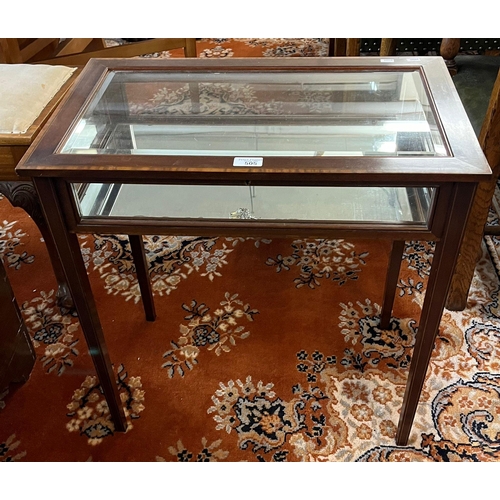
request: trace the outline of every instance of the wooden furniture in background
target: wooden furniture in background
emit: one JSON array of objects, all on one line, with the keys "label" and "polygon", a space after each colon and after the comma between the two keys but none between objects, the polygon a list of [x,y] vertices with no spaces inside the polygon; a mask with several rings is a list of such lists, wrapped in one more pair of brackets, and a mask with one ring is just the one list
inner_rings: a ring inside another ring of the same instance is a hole
[{"label": "wooden furniture in background", "polygon": [[389,38],[382,38],[381,41],[380,52],[380,56],[382,57],[396,54],[396,51],[397,39]]},{"label": "wooden furniture in background", "polygon": [[44,239],[51,261],[58,284],[57,299],[59,305],[68,308],[72,307],[72,300],[66,283],[66,279],[60,263],[56,248],[44,217],[34,185],[29,177],[23,177],[16,174],[15,168],[29,147],[33,143],[45,124],[77,77],[78,69],[62,86],[56,94],[44,108],[28,130],[22,134],[0,133],[0,191],[10,202],[13,206],[22,208],[28,213],[37,225]]},{"label": "wooden furniture in background", "polygon": [[13,38],[0,38],[0,63],[36,63],[70,65],[83,65],[93,58],[126,58],[170,50],[179,48],[183,48],[186,57],[196,57],[196,38],[157,38],[128,43],[110,47],[105,46],[104,38],[73,38],[61,40],[54,38],[21,39]]},{"label": "wooden furniture in background", "polygon": [[[443,38],[440,47],[440,54],[443,58],[447,66],[449,71],[452,76],[457,73],[457,65],[455,61],[455,58],[459,51],[460,47],[460,38]],[[383,38],[381,42],[380,57],[396,55],[397,39],[389,38]]]},{"label": "wooden furniture in background", "polygon": [[457,64],[455,60],[460,48],[460,38],[443,38],[441,42],[440,49],[440,54],[443,58],[447,66],[449,71],[452,76],[456,74],[458,70]]},{"label": "wooden furniture in background", "polygon": [[481,252],[481,245],[484,234],[493,234],[498,233],[498,227],[493,231],[486,227],[489,210],[500,172],[500,71],[494,85],[485,119],[483,123],[479,137],[479,142],[484,152],[493,174],[491,181],[480,183],[476,192],[470,215],[467,223],[465,235],[461,247],[446,306],[448,309],[457,311],[462,310],[467,306],[467,299],[476,264]]},{"label": "wooden furniture in background", "polygon": [[0,63],[27,63],[37,58],[50,57],[58,47],[59,42],[59,38],[35,38],[31,39],[11,38],[0,38]]},{"label": "wooden furniture in background", "polygon": [[361,38],[330,38],[329,41],[329,50],[328,55],[338,57],[345,56],[349,57],[354,56],[359,56],[360,51]]},{"label": "wooden furniture in background", "polygon": [[15,298],[1,259],[0,260],[0,375],[0,393],[12,383],[21,383],[27,381],[36,360],[36,355],[32,343]]}]

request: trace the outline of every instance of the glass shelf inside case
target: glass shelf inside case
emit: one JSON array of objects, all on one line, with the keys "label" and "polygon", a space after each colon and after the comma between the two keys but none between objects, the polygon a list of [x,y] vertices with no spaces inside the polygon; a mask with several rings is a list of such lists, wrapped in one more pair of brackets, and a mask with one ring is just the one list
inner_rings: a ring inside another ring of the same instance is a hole
[{"label": "glass shelf inside case", "polygon": [[419,187],[336,187],[225,185],[161,185],[88,183],[84,184],[73,184],[81,217],[134,217],[188,219],[240,219],[290,221],[335,221],[421,225],[428,223],[434,189]]}]

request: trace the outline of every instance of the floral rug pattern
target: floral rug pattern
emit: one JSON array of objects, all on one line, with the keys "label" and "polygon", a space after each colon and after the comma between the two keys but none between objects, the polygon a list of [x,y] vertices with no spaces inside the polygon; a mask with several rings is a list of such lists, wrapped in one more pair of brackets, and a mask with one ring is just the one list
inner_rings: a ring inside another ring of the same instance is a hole
[{"label": "floral rug pattern", "polygon": [[35,297],[29,302],[22,304],[21,309],[25,323],[32,338],[34,347],[41,353],[40,362],[47,373],[54,373],[61,375],[68,368],[73,366],[73,359],[80,354],[78,349],[79,339],[75,334],[80,327],[75,313],[62,312],[55,302],[55,291],[51,289],[48,293],[41,291],[39,296]]},{"label": "floral rug pattern", "polygon": [[7,267],[8,266],[18,269],[25,264],[33,264],[35,257],[23,249],[23,238],[27,234],[20,228],[15,227],[18,221],[8,221],[4,220],[2,223],[0,220],[0,256]]},{"label": "floral rug pattern", "polygon": [[186,368],[191,371],[196,363],[201,347],[213,352],[218,356],[225,352],[229,354],[232,346],[236,346],[236,341],[246,339],[250,334],[246,327],[238,323],[242,317],[251,322],[258,311],[250,309],[249,305],[238,299],[238,294],[230,294],[226,292],[224,300],[220,302],[220,307],[211,313],[209,308],[204,303],[198,304],[196,300],[192,300],[190,304],[183,304],[182,308],[188,313],[184,320],[189,320],[189,324],[181,324],[179,328],[181,335],[176,342],[171,341],[172,349],[164,353],[162,357],[168,360],[162,364],[162,368],[166,368],[169,378],[173,378],[176,373],[182,377],[186,374]]},{"label": "floral rug pattern", "polygon": [[[289,388],[277,387],[272,377],[262,380],[247,372],[243,378],[219,380],[205,411],[215,434],[208,434],[209,422],[197,445],[180,435],[148,459],[162,461],[218,461],[247,460],[270,461],[487,461],[500,459],[500,398],[497,347],[500,331],[496,325],[499,286],[487,254],[478,265],[478,274],[489,276],[489,281],[475,285],[471,296],[474,307],[461,313],[445,312],[413,429],[414,440],[410,446],[398,447],[393,444],[416,328],[415,318],[393,316],[389,331],[378,328],[380,305],[370,299],[338,301],[338,320],[324,331],[335,339],[330,351],[314,350],[314,340],[294,353],[295,374],[288,374]],[[259,254],[259,270],[271,280],[270,267],[289,271],[293,266],[302,271],[309,265],[309,274],[315,275],[313,262],[301,259],[316,255],[316,264],[327,266],[336,261],[327,278],[348,288],[350,281],[361,281],[370,270],[371,247],[341,240],[299,240],[282,243],[282,249],[291,244],[292,254],[273,253],[273,240],[221,239],[146,237],[145,241],[151,274],[173,274],[178,266],[194,266],[194,259],[223,245],[228,273],[233,263],[248,251]],[[198,362],[201,350],[213,351],[222,362],[242,340],[253,337],[244,323],[271,318],[268,312],[253,308],[237,294],[225,292],[224,299],[210,304],[194,299],[180,305],[184,320],[178,328],[180,335],[158,359],[168,378],[184,377]],[[31,334],[44,372],[62,374],[72,370],[83,346],[76,316],[57,310],[52,291],[39,293],[22,305],[22,311]],[[67,405],[67,430],[85,439],[93,448],[117,437],[96,377],[88,374]],[[108,282],[102,279],[101,267],[134,275],[127,238],[116,236],[86,236],[81,239],[82,252],[105,295],[109,295]],[[411,241],[405,250],[399,299],[420,307],[432,249]],[[139,422],[132,426],[145,408],[145,388],[142,376],[129,377],[122,364],[116,374],[129,425],[127,432],[135,432]],[[307,290],[311,300],[325,286],[301,286],[307,284],[302,278],[288,279],[279,271],[275,275],[284,286],[296,291]],[[4,460],[21,460],[27,452],[11,452],[20,444],[10,435],[3,445]],[[347,263],[356,271],[349,281],[330,278]],[[181,290],[178,285],[167,294],[155,293],[157,299],[172,297]],[[5,393],[4,412],[8,407],[10,394]],[[123,305],[129,300],[128,294],[121,294]],[[188,282],[192,273],[186,272],[184,279]]]},{"label": "floral rug pattern", "polygon": [[[115,428],[110,416],[108,405],[104,398],[99,382],[95,376],[87,376],[79,389],[74,392],[72,400],[67,406],[69,412],[67,416],[71,418],[66,427],[69,432],[79,432],[79,434],[88,438],[88,444],[95,446],[100,443],[105,437],[114,435]],[[123,404],[125,416],[127,420],[127,433],[133,428],[132,419],[139,419],[139,414],[144,408],[144,394],[140,377],[129,377],[122,364],[118,368],[117,381],[120,398]]]}]

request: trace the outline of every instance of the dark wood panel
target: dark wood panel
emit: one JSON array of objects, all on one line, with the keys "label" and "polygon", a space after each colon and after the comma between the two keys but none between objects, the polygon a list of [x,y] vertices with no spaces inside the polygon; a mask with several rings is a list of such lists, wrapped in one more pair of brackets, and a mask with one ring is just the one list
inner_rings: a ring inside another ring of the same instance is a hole
[{"label": "dark wood panel", "polygon": [[5,388],[11,383],[19,383],[27,380],[35,363],[36,356],[28,333],[20,312],[4,267],[0,259],[0,376],[0,391]]},{"label": "dark wood panel", "polygon": [[[0,181],[11,181],[22,180],[17,174],[15,170],[18,163],[26,152],[28,148],[27,146],[16,146],[0,145]],[[29,177],[25,177],[24,179],[29,179]]]}]

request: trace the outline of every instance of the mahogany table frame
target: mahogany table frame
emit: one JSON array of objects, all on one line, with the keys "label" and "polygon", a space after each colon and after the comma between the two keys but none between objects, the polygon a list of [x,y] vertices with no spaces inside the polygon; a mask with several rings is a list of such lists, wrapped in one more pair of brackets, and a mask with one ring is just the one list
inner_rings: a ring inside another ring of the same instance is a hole
[{"label": "mahogany table frame", "polygon": [[[382,320],[387,323],[390,316],[404,244],[408,240],[426,240],[437,241],[422,310],[396,437],[396,443],[403,446],[407,443],[444,307],[471,203],[478,183],[491,178],[491,172],[442,59],[438,57],[414,58],[343,58],[257,58],[218,60],[130,60],[96,59],[89,62],[63,102],[16,169],[19,174],[33,178],[48,224],[57,247],[87,343],[117,431],[126,430],[126,422],[102,328],[79,246],[77,233],[89,233],[182,235],[355,238],[388,238],[394,242],[385,286]],[[336,71],[383,71],[417,70],[421,73],[450,157],[265,157],[265,166],[257,168],[232,167],[232,157],[193,157],[181,156],[57,154],[57,150],[110,71]],[[209,184],[240,184],[243,180],[254,185],[389,186],[421,186],[437,188],[431,216],[427,225],[415,226],[393,224],[298,221],[220,220],[194,219],[184,220],[138,218],[81,218],[73,198],[70,183],[77,182]],[[147,270],[138,268],[143,277]]]}]

